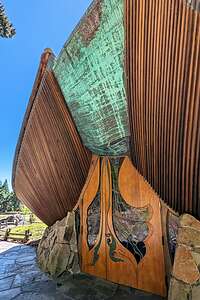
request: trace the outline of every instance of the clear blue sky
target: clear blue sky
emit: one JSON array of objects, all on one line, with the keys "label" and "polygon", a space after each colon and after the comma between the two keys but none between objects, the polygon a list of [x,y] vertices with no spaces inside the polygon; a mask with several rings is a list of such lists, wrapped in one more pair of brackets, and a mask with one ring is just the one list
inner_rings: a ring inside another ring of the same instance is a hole
[{"label": "clear blue sky", "polygon": [[0,180],[8,179],[10,187],[13,158],[16,145],[24,114],[27,106],[40,59],[40,56],[44,49],[48,47],[52,49],[57,56],[63,45],[91,2],[91,0],[21,0],[17,1],[9,0],[2,0],[9,18],[16,29],[16,36],[12,39],[4,39],[0,38]]}]

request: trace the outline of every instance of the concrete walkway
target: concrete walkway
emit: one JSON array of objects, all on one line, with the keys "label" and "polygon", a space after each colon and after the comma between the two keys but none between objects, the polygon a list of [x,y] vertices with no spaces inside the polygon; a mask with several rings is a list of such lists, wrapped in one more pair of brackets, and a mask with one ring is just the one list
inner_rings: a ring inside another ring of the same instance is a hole
[{"label": "concrete walkway", "polygon": [[85,274],[80,274],[74,275],[70,274],[66,274],[56,280],[51,279],[39,269],[37,265],[35,248],[28,246],[5,242],[0,241],[0,300],[9,300],[13,299],[20,300],[52,300],[56,299],[61,300],[63,299],[68,300],[140,300],[161,300],[162,298],[155,295],[150,295],[134,289],[117,285]]}]

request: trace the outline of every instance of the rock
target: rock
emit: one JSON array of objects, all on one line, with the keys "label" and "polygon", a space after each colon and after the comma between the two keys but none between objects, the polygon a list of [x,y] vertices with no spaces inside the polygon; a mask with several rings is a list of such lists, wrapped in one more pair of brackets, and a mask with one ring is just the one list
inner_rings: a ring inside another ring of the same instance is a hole
[{"label": "rock", "polygon": [[197,219],[192,216],[188,214],[183,214],[180,218],[180,225],[181,227],[186,226],[190,227],[191,229],[195,229],[200,231],[200,223]]},{"label": "rock", "polygon": [[191,253],[194,260],[197,266],[197,267],[199,270],[200,272],[200,253],[197,253],[193,251],[192,253]]},{"label": "rock", "polygon": [[73,273],[77,273],[81,271],[80,270],[78,256],[77,242],[75,226],[75,217],[74,213],[68,213],[67,217],[66,217],[60,221],[58,221],[50,227],[46,229],[40,242],[38,246],[37,252],[38,262],[43,271],[47,272],[53,276],[57,276],[61,275],[65,271],[69,271]]},{"label": "rock", "polygon": [[33,282],[37,281],[41,281],[41,279],[43,275],[41,272],[42,271],[30,271],[29,273],[28,271],[25,277],[24,274],[21,274],[19,273],[16,275],[12,285],[12,288],[14,288],[22,286],[31,284]]},{"label": "rock", "polygon": [[15,298],[15,297],[21,293],[21,289],[19,288],[13,288],[15,289],[11,289],[1,292],[0,293],[0,299],[6,300],[10,300]]},{"label": "rock", "polygon": [[191,290],[190,286],[183,283],[173,278],[170,283],[170,286],[168,296],[168,300],[185,300],[192,299],[189,296],[191,292]]},{"label": "rock", "polygon": [[74,255],[73,262],[71,266],[71,269],[69,269],[70,272],[74,274],[79,273],[80,271],[79,261],[79,257],[78,253],[75,253]]},{"label": "rock", "polygon": [[192,289],[192,300],[199,300],[200,298],[200,285],[196,286],[195,285]]},{"label": "rock", "polygon": [[188,214],[185,214],[180,217],[180,226],[178,232],[177,245],[175,257],[172,274],[173,278],[171,279],[168,300],[186,300],[190,299],[195,300],[200,300],[200,222],[193,217]]},{"label": "rock", "polygon": [[178,234],[178,238],[177,240],[178,244],[183,244],[193,248],[200,247],[200,232],[198,230],[188,227],[181,227],[179,230]]},{"label": "rock", "polygon": [[37,247],[41,239],[36,239],[38,240],[30,240],[25,244],[29,246]]},{"label": "rock", "polygon": [[200,278],[200,276],[199,271],[191,253],[190,250],[183,246],[178,246],[177,250],[176,251],[174,265],[173,269],[173,273],[172,273],[175,278],[184,282],[188,284],[193,284],[197,282]]},{"label": "rock", "polygon": [[35,259],[36,255],[37,254],[31,254],[33,255],[29,255],[23,256],[19,258],[17,256],[17,262],[20,262],[18,263],[22,262],[33,261]]},{"label": "rock", "polygon": [[47,258],[48,259],[47,261],[46,268],[48,272],[52,275],[58,276],[68,269],[69,265],[69,259],[71,254],[70,252],[69,245],[65,244],[58,244],[56,243],[52,249],[49,249],[49,254]]},{"label": "rock", "polygon": [[14,277],[6,277],[8,278],[1,279],[0,282],[0,291],[2,291],[10,289],[13,281]]}]

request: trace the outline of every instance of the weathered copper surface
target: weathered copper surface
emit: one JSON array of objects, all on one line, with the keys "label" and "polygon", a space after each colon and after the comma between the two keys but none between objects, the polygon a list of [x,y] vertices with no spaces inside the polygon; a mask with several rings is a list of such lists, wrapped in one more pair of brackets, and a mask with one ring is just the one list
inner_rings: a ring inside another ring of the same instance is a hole
[{"label": "weathered copper surface", "polygon": [[65,44],[59,56],[54,65],[53,70],[60,86],[79,133],[85,146],[93,152],[99,155],[118,155],[127,154],[129,147],[129,134],[128,121],[127,102],[124,77],[124,6],[123,0],[100,0],[94,1],[70,37]]},{"label": "weathered copper surface", "polygon": [[83,41],[87,44],[91,41],[94,36],[100,25],[101,18],[102,12],[101,0],[95,0],[90,10],[89,9],[89,13],[86,13],[85,17],[80,25],[80,27],[78,30],[81,37]]}]

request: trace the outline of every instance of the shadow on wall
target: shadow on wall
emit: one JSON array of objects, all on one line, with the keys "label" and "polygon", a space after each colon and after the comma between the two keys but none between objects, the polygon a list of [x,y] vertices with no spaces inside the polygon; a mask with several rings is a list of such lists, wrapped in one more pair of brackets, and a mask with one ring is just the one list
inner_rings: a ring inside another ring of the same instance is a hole
[{"label": "shadow on wall", "polygon": [[198,11],[200,11],[200,0],[186,0],[186,2],[187,2],[189,6]]}]

